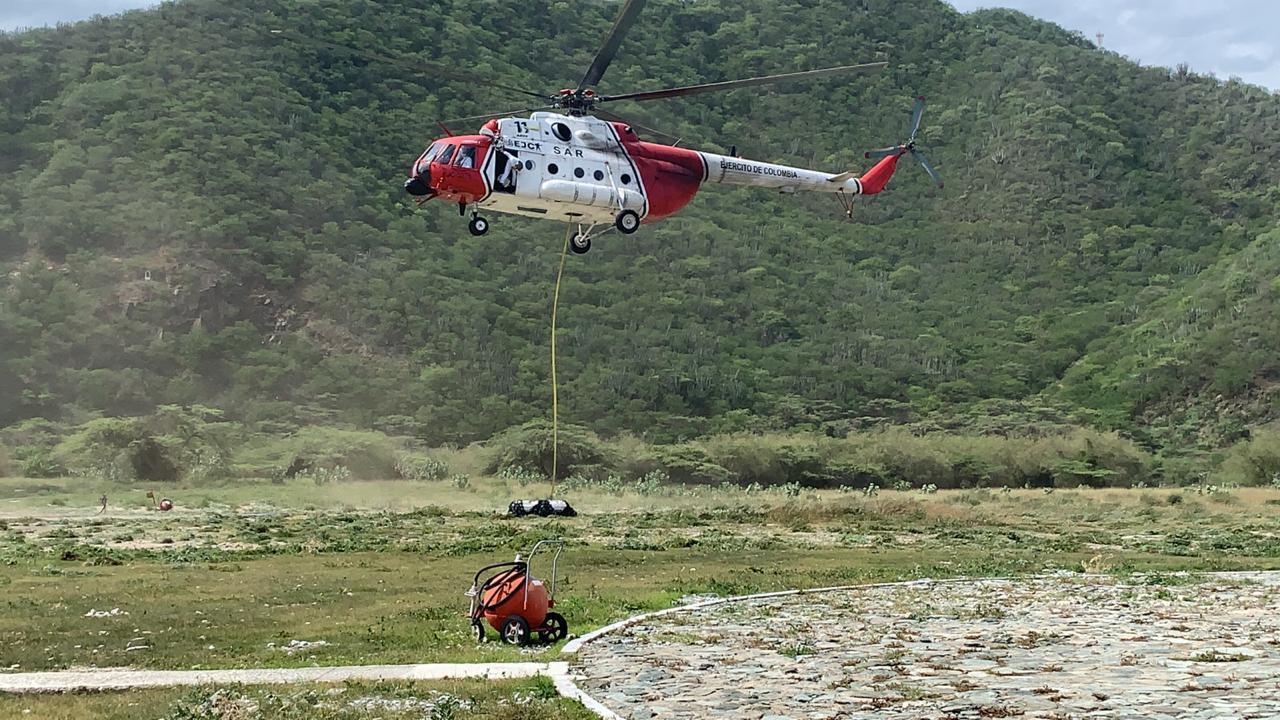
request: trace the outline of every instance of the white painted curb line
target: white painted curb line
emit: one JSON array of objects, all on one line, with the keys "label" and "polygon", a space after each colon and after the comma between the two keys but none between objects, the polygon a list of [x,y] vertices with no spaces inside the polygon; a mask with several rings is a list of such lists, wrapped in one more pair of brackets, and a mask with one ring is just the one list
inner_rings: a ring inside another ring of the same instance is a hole
[{"label": "white painted curb line", "polygon": [[336,683],[351,680],[398,680],[421,681],[456,679],[511,679],[553,675],[552,663],[488,663],[460,664],[440,663],[434,664],[344,666],[293,668],[168,671],[105,668],[89,670],[18,673],[0,673],[0,692],[25,693],[118,690],[155,687],[246,684]]}]

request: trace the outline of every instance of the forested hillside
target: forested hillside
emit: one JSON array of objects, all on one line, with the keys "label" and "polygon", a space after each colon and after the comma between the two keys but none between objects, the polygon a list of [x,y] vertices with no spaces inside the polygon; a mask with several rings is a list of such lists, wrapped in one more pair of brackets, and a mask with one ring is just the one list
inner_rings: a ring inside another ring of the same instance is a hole
[{"label": "forested hillside", "polygon": [[[948,183],[942,192],[906,164],[885,194],[861,203],[848,223],[833,199],[709,187],[680,216],[570,259],[560,300],[561,415],[607,436],[627,431],[659,443],[735,430],[819,430],[835,435],[886,422],[938,428],[977,427],[992,414],[1058,423],[1095,424],[1177,452],[1191,432],[1205,452],[1235,440],[1280,412],[1273,385],[1280,382],[1276,210],[1280,203],[1280,98],[1256,86],[1134,64],[1056,27],[1007,10],[960,14],[938,0],[653,0],[600,87],[621,92],[886,58],[891,69],[874,76],[810,82],[784,92],[752,89],[615,110],[680,137],[684,145],[836,171],[867,166],[861,152],[900,140],[915,94],[930,98],[921,141]],[[618,6],[596,0],[475,1],[191,0],[70,26],[0,36],[0,428],[40,417],[66,425],[173,404],[215,406],[239,421],[283,430],[309,424],[346,424],[458,444],[548,415],[547,323],[562,226],[495,215],[489,236],[474,239],[451,207],[415,208],[400,188],[405,169],[438,132],[434,120],[518,106],[521,100],[274,35],[271,28],[386,54],[453,63],[515,85],[553,89],[576,82]]]}]

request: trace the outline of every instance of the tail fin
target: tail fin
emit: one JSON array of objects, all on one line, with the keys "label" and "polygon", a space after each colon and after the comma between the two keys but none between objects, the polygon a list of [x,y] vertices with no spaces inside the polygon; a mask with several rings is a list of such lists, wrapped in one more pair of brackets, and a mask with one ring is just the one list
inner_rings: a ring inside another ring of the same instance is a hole
[{"label": "tail fin", "polygon": [[885,156],[870,170],[859,178],[862,194],[876,194],[882,191],[889,181],[896,169],[897,162],[902,153]]}]

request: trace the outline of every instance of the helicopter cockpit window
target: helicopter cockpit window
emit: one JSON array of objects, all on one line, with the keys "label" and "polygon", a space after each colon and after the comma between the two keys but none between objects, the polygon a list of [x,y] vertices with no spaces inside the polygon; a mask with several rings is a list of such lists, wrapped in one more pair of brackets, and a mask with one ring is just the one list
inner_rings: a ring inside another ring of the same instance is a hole
[{"label": "helicopter cockpit window", "polygon": [[441,164],[448,164],[452,157],[456,148],[452,145],[446,145],[435,161]]},{"label": "helicopter cockpit window", "polygon": [[459,150],[455,158],[454,164],[459,167],[466,168],[472,168],[475,166],[476,154],[476,146],[464,145]]},{"label": "helicopter cockpit window", "polygon": [[571,132],[568,126],[565,123],[557,122],[551,125],[552,132],[555,137],[560,140],[566,142],[570,141],[571,137]]},{"label": "helicopter cockpit window", "polygon": [[417,166],[417,172],[421,173],[425,173],[429,171],[429,165],[439,153],[441,149],[440,143],[433,143],[423,155]]}]

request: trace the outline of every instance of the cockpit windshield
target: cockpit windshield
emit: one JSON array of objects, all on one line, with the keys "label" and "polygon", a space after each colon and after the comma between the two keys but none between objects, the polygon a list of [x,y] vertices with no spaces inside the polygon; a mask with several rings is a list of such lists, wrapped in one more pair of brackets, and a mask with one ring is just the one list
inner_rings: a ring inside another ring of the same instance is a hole
[{"label": "cockpit windshield", "polygon": [[433,142],[418,162],[417,169],[417,173],[422,174],[429,172],[429,165],[440,152],[443,146],[440,142]]},{"label": "cockpit windshield", "polygon": [[464,168],[472,168],[475,166],[476,152],[476,147],[471,145],[465,145],[460,147],[455,159],[455,165]]},{"label": "cockpit windshield", "polygon": [[456,148],[452,145],[445,145],[443,150],[434,161],[443,164],[448,164],[452,157]]}]

